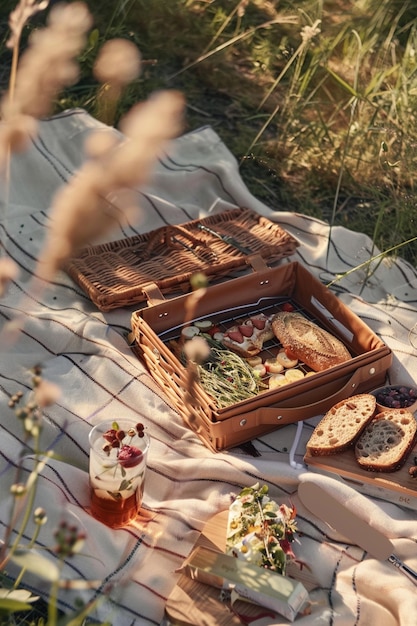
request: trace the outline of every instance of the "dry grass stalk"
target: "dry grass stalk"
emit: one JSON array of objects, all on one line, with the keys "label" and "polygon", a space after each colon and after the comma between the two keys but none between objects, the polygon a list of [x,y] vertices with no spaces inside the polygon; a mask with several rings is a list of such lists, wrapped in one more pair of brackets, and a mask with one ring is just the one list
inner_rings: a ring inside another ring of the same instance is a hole
[{"label": "dry grass stalk", "polygon": [[[135,207],[130,189],[144,185],[151,175],[155,162],[166,142],[181,133],[184,104],[183,96],[174,90],[154,94],[147,102],[134,106],[121,122],[122,138],[116,138],[116,134],[98,131],[91,136],[87,145],[87,161],[66,186],[58,191],[52,203],[51,222],[44,246],[40,254],[32,285],[32,296],[41,292],[45,285],[52,281],[56,272],[64,266],[66,260],[84,246],[109,233],[115,226],[126,223]],[[1,105],[4,124],[0,127],[0,167],[7,162],[11,151],[24,149],[30,139],[36,132],[36,119],[51,113],[53,100],[63,87],[76,81],[78,77],[78,66],[74,60],[85,45],[87,32],[92,20],[86,5],[80,1],[66,5],[58,5],[50,11],[47,27],[34,33],[27,50],[23,55],[10,92],[3,98]],[[95,69],[98,78],[120,90],[130,81],[138,76],[140,69],[140,54],[134,45],[127,41],[116,40],[108,43],[98,57]],[[14,31],[10,40],[10,45],[17,45],[23,22],[35,10],[45,6],[44,2],[34,5],[34,0],[22,0],[20,13],[13,17]],[[13,342],[22,326],[22,320],[16,319],[1,333],[7,336],[7,343]]]},{"label": "dry grass stalk", "polygon": [[10,17],[11,36],[7,44],[13,48],[13,61],[8,90],[1,102],[1,116],[4,123],[0,132],[0,167],[7,166],[10,153],[25,149],[35,134],[37,128],[36,119],[51,114],[54,100],[64,87],[74,84],[79,77],[78,64],[74,60],[86,44],[86,35],[93,21],[87,7],[83,2],[76,2],[66,5],[57,5],[50,11],[47,27],[34,32],[30,39],[28,49],[24,52],[18,66],[17,61],[20,38],[22,29],[27,20],[35,13],[45,8],[50,2],[40,2],[36,4],[33,0],[22,0]]},{"label": "dry grass stalk", "polygon": [[0,259],[0,297],[3,297],[6,291],[8,285],[10,281],[16,279],[19,272],[17,264],[11,259],[6,257]]},{"label": "dry grass stalk", "polygon": [[[200,380],[198,368],[198,364],[206,359],[210,350],[205,338],[201,338],[201,342],[194,343],[194,348],[191,342],[188,342],[188,346],[180,341],[180,346],[187,360],[186,367],[186,375],[184,401],[186,412],[185,418],[188,424],[195,432],[199,432],[201,427],[195,424],[195,406],[198,401],[196,398],[196,388]],[[185,301],[184,306],[184,327],[188,326],[195,317],[198,305],[200,301],[204,296],[206,292],[208,282],[206,276],[200,272],[191,277],[191,283],[192,291]]]},{"label": "dry grass stalk", "polygon": [[[90,138],[87,147],[88,160],[68,184],[55,195],[51,211],[51,224],[35,270],[31,296],[53,280],[56,271],[81,247],[103,235],[125,219],[132,208],[131,188],[143,185],[150,178],[155,162],[166,142],[181,132],[184,103],[183,98],[178,92],[160,92],[144,103],[133,108],[123,121],[121,127],[124,137],[116,138],[116,134],[99,131]],[[1,104],[2,108],[4,133],[0,136],[0,166],[8,164],[11,151],[25,148],[29,139],[36,131],[36,119],[51,112],[53,99],[63,87],[78,79],[78,67],[74,60],[84,45],[86,32],[91,23],[86,4],[75,2],[54,9],[50,15],[48,27],[35,34],[14,78],[12,88]],[[34,374],[34,401],[17,414],[23,422],[26,436],[33,440],[35,466],[25,484],[18,482],[12,486],[14,504],[0,549],[0,570],[1,572],[20,546],[33,510],[38,520],[45,519],[45,512],[35,508],[36,484],[40,473],[53,455],[52,450],[44,454],[38,450],[42,416],[41,409],[56,401],[60,393],[59,387],[38,379],[40,375]],[[111,62],[113,74],[112,84],[121,87],[139,73],[139,55],[130,49],[127,64],[123,66],[124,53]],[[18,46],[23,25],[32,8],[46,6],[44,1],[35,5],[35,0],[22,0],[12,21],[15,30],[12,34],[11,45]],[[59,577],[52,582],[48,600],[48,625],[55,626],[58,622],[58,609],[57,600],[60,583]],[[61,564],[80,547],[80,533],[69,546],[65,533],[60,540],[58,536],[56,549]],[[0,292],[16,276],[17,266],[7,258],[0,261]],[[0,339],[3,345],[12,341],[23,324],[24,313],[3,328]],[[16,581],[18,586],[27,567],[23,562],[21,572]],[[78,581],[63,584],[76,589]],[[117,193],[120,205],[116,206],[113,200]],[[38,536],[34,534],[29,548],[33,546]],[[82,589],[92,583],[81,581]],[[85,616],[92,605],[87,605]],[[21,310],[28,308],[22,303]]]},{"label": "dry grass stalk", "polygon": [[9,20],[10,36],[6,45],[13,50],[9,84],[9,100],[13,101],[19,54],[20,43],[23,30],[24,27],[31,17],[40,11],[46,9],[49,4],[49,0],[41,0],[37,2],[34,0],[21,0],[9,16]]},{"label": "dry grass stalk", "polygon": [[141,58],[138,49],[132,42],[122,39],[117,39],[108,40],[102,47],[95,62],[93,70],[94,75],[102,84],[97,100],[97,117],[103,122],[110,125],[114,123],[116,116],[117,105],[123,92],[124,87],[136,79],[140,75]]},{"label": "dry grass stalk", "polygon": [[[52,203],[51,216],[51,223],[43,250],[40,255],[36,274],[43,280],[50,282],[58,270],[62,268],[68,258],[74,255],[82,247],[107,234],[118,225],[126,223],[135,207],[132,203],[130,188],[143,185],[148,181],[157,158],[166,142],[179,133],[182,127],[182,117],[184,105],[183,97],[177,92],[166,92],[157,93],[146,102],[134,107],[122,121],[121,128],[125,137],[115,142],[101,137],[103,131],[97,131],[92,137],[89,144],[90,158],[70,182],[57,193]],[[118,195],[118,204],[112,201]]]}]

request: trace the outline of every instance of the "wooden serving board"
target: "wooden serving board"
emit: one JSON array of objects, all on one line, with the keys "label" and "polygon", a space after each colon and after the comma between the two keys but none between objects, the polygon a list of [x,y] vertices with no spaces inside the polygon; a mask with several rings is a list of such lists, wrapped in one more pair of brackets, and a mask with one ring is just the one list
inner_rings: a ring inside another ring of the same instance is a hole
[{"label": "wooden serving board", "polygon": [[395,472],[375,472],[363,470],[356,461],[353,448],[341,454],[336,454],[329,456],[312,456],[307,453],[304,457],[304,461],[311,470],[329,473],[340,477],[363,493],[412,509],[417,511],[417,477],[413,478],[408,471],[411,466],[417,465],[414,461],[414,457],[417,457],[417,444],[409,455],[403,467]]},{"label": "wooden serving board", "polygon": [[[192,579],[182,574],[168,600],[165,608],[169,626],[241,626],[263,615],[265,625],[278,626],[276,616],[267,610],[247,603],[238,602],[236,606],[241,617],[231,611],[229,606],[220,600],[220,590]],[[221,552],[225,552],[228,515],[228,509],[211,518],[207,523],[196,545],[206,547]],[[313,589],[319,585],[307,568],[300,569],[295,565],[290,564],[288,568],[288,575],[301,582],[309,590]],[[283,617],[283,623],[289,623]]]}]

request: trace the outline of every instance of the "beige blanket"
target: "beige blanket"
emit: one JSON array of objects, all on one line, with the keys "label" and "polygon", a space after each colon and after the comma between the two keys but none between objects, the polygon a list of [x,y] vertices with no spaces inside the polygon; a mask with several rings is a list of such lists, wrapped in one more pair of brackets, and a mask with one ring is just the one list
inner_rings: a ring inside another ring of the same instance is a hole
[{"label": "beige blanket", "polygon": [[[131,352],[126,342],[131,310],[122,309],[106,314],[100,313],[76,284],[63,272],[40,298],[23,301],[48,224],[48,211],[53,193],[72,176],[83,160],[83,141],[97,122],[81,110],[73,110],[41,123],[41,133],[27,152],[12,158],[10,197],[1,224],[1,238],[7,253],[19,264],[20,274],[0,304],[2,325],[19,313],[24,317],[24,330],[17,342],[1,351],[0,384],[1,422],[0,455],[0,522],[3,534],[9,511],[9,485],[15,481],[15,467],[23,440],[21,425],[7,404],[14,392],[28,389],[30,368],[41,362],[45,378],[61,386],[62,398],[45,412],[43,444],[62,456],[62,461],[50,461],[41,475],[37,502],[46,508],[49,517],[36,542],[54,562],[53,532],[63,515],[85,529],[88,538],[81,553],[67,560],[65,578],[96,581],[92,590],[61,591],[59,604],[64,611],[73,608],[78,596],[85,600],[103,594],[97,615],[117,626],[159,624],[163,618],[164,604],[176,581],[176,571],[190,551],[207,519],[229,506],[230,495],[258,481],[268,485],[273,499],[296,503],[301,537],[294,550],[311,568],[318,587],[311,593],[312,614],[298,619],[299,626],[371,626],[414,626],[417,622],[417,595],[415,585],[388,564],[377,562],[307,512],[298,501],[296,491],[301,470],[289,465],[289,452],[297,427],[290,426],[252,442],[260,456],[252,456],[239,449],[216,454],[207,450],[156,390],[145,368]],[[114,239],[148,231],[167,223],[178,223],[237,206],[249,207],[278,222],[302,243],[293,258],[306,265],[314,275],[325,283],[368,260],[376,252],[367,237],[340,227],[332,229],[329,258],[326,262],[329,227],[320,221],[290,212],[290,207],[266,207],[250,194],[239,173],[236,161],[214,131],[207,126],[174,141],[168,153],[161,156],[151,185],[136,192],[141,211],[138,221],[112,234]],[[88,515],[88,433],[95,420],[120,417],[140,417],[152,437],[145,494],[146,522],[113,532]],[[417,319],[417,272],[405,262],[377,260],[369,267],[352,273],[335,283],[334,290],[394,351],[394,362],[389,374],[391,382],[412,382],[417,376],[417,354],[407,334]],[[352,491],[354,499],[350,502],[370,523],[391,534],[396,551],[409,565],[417,569],[417,512],[376,499],[372,501]],[[312,428],[313,419],[303,429],[294,460],[301,465],[305,442]],[[47,593],[48,583],[32,575],[27,582],[34,593]],[[284,618],[272,622],[284,625]]]}]

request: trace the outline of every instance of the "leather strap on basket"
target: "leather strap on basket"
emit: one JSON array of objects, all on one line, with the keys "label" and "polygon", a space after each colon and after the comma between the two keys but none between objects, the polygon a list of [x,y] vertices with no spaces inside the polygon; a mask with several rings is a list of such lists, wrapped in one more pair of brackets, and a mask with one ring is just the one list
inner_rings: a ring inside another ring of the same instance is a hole
[{"label": "leather strap on basket", "polygon": [[[240,431],[246,429],[250,429],[261,425],[276,424],[277,427],[307,419],[313,416],[323,414],[332,406],[338,402],[356,393],[358,388],[362,384],[369,381],[372,377],[371,371],[375,369],[373,364],[367,364],[354,371],[352,375],[345,384],[331,395],[310,404],[304,404],[297,407],[281,407],[265,406],[249,412],[242,419],[242,415],[229,418],[229,426],[235,431]],[[390,360],[390,355],[386,355],[385,359]]]}]

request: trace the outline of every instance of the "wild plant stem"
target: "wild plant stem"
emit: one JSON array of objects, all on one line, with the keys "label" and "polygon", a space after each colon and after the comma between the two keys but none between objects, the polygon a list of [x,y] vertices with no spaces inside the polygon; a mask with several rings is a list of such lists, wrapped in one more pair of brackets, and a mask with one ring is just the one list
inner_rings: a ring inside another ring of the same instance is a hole
[{"label": "wild plant stem", "polygon": [[[111,28],[112,28],[116,17],[120,11],[121,10],[121,6],[123,3],[123,0],[119,0],[119,1],[116,5],[109,21],[106,28],[105,35],[105,39],[109,36]],[[129,8],[127,10],[123,7],[125,15],[127,15]],[[129,0],[128,0],[123,4],[128,5],[129,4]],[[130,4],[132,5],[134,1],[135,0],[130,0]]]},{"label": "wild plant stem", "polygon": [[258,141],[272,121],[275,116],[279,110],[280,106],[278,104],[272,112],[255,137],[246,151],[246,154],[242,158],[240,164],[242,165],[243,161],[249,156],[253,148],[257,143]]},{"label": "wild plant stem", "polygon": [[355,267],[347,271],[340,274],[333,280],[325,285],[329,288],[345,277],[363,268],[368,266],[372,262],[382,258],[404,246],[417,241],[417,236],[415,236],[382,252],[374,256]]},{"label": "wild plant stem", "polygon": [[[58,607],[57,605],[59,589],[60,580],[61,576],[59,575],[54,581],[51,586],[48,602],[48,626],[56,626],[58,617]],[[64,561],[60,560],[59,565],[60,574],[63,568],[63,562]]]},{"label": "wild plant stem", "polygon": [[[38,525],[27,547],[28,550],[32,549],[39,535],[40,531],[40,525]],[[22,580],[25,573],[26,573],[27,569],[26,567],[22,567],[21,570],[14,583],[13,588],[16,589],[18,588]]]},{"label": "wild plant stem", "polygon": [[237,12],[239,7],[239,3],[238,3],[222,23],[210,41],[204,49],[203,54],[207,53],[215,42],[220,36],[222,34]]},{"label": "wild plant stem", "polygon": [[194,61],[190,63],[177,72],[167,77],[168,82],[198,64],[206,60],[217,53],[231,46],[240,41],[249,37],[259,30],[264,29],[276,24],[283,23],[292,23],[295,18],[290,16],[287,18],[278,18],[264,23],[249,29],[243,33],[230,39],[224,43],[218,46],[214,49],[206,53],[201,55]]},{"label": "wild plant stem", "polygon": [[[347,133],[344,144],[341,163],[334,198],[329,232],[327,245],[326,258],[326,266],[328,269],[328,262],[330,253],[332,229],[333,229],[342,182],[345,172],[346,157],[348,153],[349,143],[351,133],[357,106],[358,102],[358,97],[355,96],[351,104],[349,123]],[[362,46],[362,43],[358,34],[354,30],[353,33],[358,43],[358,53],[356,61],[355,68],[353,91],[356,95],[357,91],[358,79],[360,63],[360,54]]]},{"label": "wild plant stem", "polygon": [[275,80],[265,96],[264,97],[258,107],[258,111],[263,107],[265,103],[269,98],[276,88],[293,63],[297,58],[305,46],[305,42],[302,42],[295,51],[286,64],[278,76]]},{"label": "wild plant stem", "polygon": [[[0,571],[4,570],[5,565],[9,562],[14,553],[18,548],[23,535],[29,522],[31,516],[33,512],[37,489],[37,469],[42,462],[40,457],[39,448],[39,431],[35,436],[35,470],[32,471],[26,484],[28,490],[19,501],[19,507],[14,505],[10,520],[6,530],[1,552]],[[22,508],[24,511],[23,518],[15,540],[9,548],[9,541],[11,534]],[[35,471],[35,478],[32,484],[28,486],[30,480],[33,475]],[[17,469],[17,478],[22,468],[20,463]],[[14,501],[16,504],[16,495]]]},{"label": "wild plant stem", "polygon": [[[12,502],[11,509],[9,516],[9,521],[6,526],[4,538],[3,538],[0,550],[0,572],[3,568],[8,561],[7,552],[9,545],[10,537],[11,537],[15,519],[17,518],[17,514],[16,497],[14,497]],[[17,484],[20,482],[20,476],[22,469],[21,462],[18,463],[15,474],[15,479],[14,483]],[[27,436],[25,440],[25,446],[27,442]]]}]

